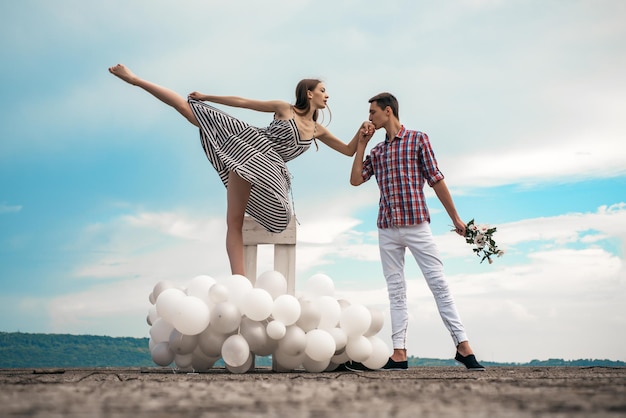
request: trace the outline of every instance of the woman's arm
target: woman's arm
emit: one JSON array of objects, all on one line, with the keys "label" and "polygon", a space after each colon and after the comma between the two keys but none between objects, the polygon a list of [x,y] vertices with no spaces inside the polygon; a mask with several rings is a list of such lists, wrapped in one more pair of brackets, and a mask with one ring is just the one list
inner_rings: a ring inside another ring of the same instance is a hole
[{"label": "woman's arm", "polygon": [[283,101],[277,100],[263,101],[234,96],[225,96],[209,95],[196,92],[192,92],[187,96],[191,99],[202,101],[206,101],[233,107],[245,108],[262,112],[273,112],[280,118],[291,115],[290,110],[292,106],[288,103]]},{"label": "woman's arm", "polygon": [[357,149],[357,144],[360,138],[373,135],[374,129],[373,125],[368,120],[361,125],[350,142],[346,144],[331,133],[326,127],[318,126],[319,132],[317,138],[322,142],[331,148],[347,156],[353,156]]}]

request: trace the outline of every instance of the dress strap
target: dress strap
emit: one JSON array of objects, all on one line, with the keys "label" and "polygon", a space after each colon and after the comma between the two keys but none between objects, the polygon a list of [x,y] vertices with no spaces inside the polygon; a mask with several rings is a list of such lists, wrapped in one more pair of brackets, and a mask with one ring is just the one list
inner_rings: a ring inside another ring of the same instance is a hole
[{"label": "dress strap", "polygon": [[316,151],[319,151],[319,147],[317,142],[316,139],[316,133],[317,123],[318,122],[314,121],[314,125],[313,140],[316,146]]}]

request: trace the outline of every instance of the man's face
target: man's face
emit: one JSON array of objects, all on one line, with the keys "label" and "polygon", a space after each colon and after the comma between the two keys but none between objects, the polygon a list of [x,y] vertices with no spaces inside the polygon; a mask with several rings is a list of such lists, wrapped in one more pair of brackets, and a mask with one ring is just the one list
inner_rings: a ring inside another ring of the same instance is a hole
[{"label": "man's face", "polygon": [[384,126],[384,125],[388,120],[388,112],[380,108],[377,102],[371,102],[369,110],[369,119],[374,125],[375,129],[378,129]]}]

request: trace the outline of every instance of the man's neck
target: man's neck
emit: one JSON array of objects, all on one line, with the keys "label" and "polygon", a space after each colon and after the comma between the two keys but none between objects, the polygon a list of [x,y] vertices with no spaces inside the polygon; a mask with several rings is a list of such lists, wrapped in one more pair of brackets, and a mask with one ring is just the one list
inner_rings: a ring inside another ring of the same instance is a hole
[{"label": "man's neck", "polygon": [[402,125],[399,120],[395,119],[394,120],[390,120],[385,126],[386,133],[389,140],[389,141],[393,141],[393,140],[401,129]]}]

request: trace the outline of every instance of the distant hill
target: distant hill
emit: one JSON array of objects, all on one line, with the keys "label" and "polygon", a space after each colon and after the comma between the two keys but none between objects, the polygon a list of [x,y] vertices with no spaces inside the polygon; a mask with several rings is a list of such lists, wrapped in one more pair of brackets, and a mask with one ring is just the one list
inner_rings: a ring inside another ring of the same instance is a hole
[{"label": "distant hill", "polygon": [[154,366],[149,350],[147,338],[118,338],[102,336],[59,334],[46,334],[12,333],[0,332],[0,368],[93,367],[133,367]]},{"label": "distant hill", "polygon": [[[147,338],[115,337],[84,335],[58,334],[14,333],[0,332],[0,368],[70,368],[93,367],[157,367],[153,362],[149,351]],[[547,367],[563,366],[572,367],[626,367],[626,362],[619,361],[588,359],[574,360],[550,359],[548,360],[533,360],[528,363],[497,363],[481,361],[485,366],[524,366]],[[453,366],[457,365],[453,359],[434,359],[410,357],[409,366]],[[271,366],[271,357],[257,357],[256,362],[257,366]]]}]

